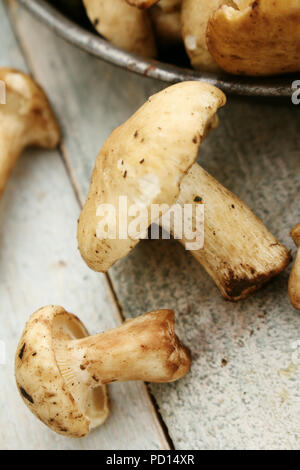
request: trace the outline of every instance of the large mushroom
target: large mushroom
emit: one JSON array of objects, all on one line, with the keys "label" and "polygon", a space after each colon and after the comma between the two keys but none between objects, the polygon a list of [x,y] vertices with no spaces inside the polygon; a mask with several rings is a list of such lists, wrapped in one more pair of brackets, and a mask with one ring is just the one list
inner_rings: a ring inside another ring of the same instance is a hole
[{"label": "large mushroom", "polygon": [[182,377],[189,371],[191,363],[189,352],[176,336],[174,329],[174,313],[170,310],[160,310],[143,315],[133,320],[128,320],[121,327],[90,337],[85,327],[79,319],[58,306],[48,306],[38,311],[29,319],[18,346],[15,359],[15,372],[18,389],[24,402],[35,416],[57,433],[74,438],[84,437],[94,428],[102,425],[109,415],[109,400],[105,385],[112,382],[138,380],[153,382],[172,382]]},{"label": "large mushroom", "polygon": [[50,105],[43,91],[30,76],[16,70],[8,68],[0,68],[0,80],[5,84],[6,92],[6,104],[0,104],[0,197],[9,178],[11,172],[18,158],[24,149],[29,146],[38,146],[51,149],[58,145],[60,138],[60,132],[57,122]]},{"label": "large mushroom", "polygon": [[263,76],[295,72],[300,71],[300,2],[296,0],[235,0],[232,5],[228,2],[214,13],[208,22],[207,35],[208,49],[215,61],[222,69],[234,74],[243,74],[253,76]]},{"label": "large mushroom", "polygon": [[234,4],[232,1],[220,0],[182,0],[182,7],[181,19],[182,25],[182,35],[186,50],[189,57],[194,68],[211,72],[219,71],[219,67],[208,50],[206,34],[208,23],[212,15],[218,8],[226,3]]},{"label": "large mushroom", "polygon": [[[290,261],[289,252],[267,229],[242,201],[222,186],[195,163],[200,145],[210,130],[217,126],[217,109],[225,104],[225,96],[219,89],[202,82],[184,82],[172,86],[151,97],[128,121],[114,131],[104,144],[97,158],[87,199],[79,220],[78,229],[79,248],[86,263],[95,271],[105,272],[117,261],[128,254],[140,240],[127,235],[128,231],[120,236],[120,220],[117,220],[117,233],[105,238],[98,229],[103,207],[119,208],[120,196],[126,198],[127,207],[138,206],[147,213],[145,228],[158,220],[153,218],[151,207],[156,204],[172,207],[176,202],[196,205],[203,201],[205,205],[205,240],[203,249],[191,252],[200,262],[215,281],[225,298],[232,300],[238,300],[246,297],[284,269]],[[134,217],[128,212],[122,215],[128,227]]]},{"label": "large mushroom", "polygon": [[141,10],[130,5],[124,0],[82,0],[86,9],[87,14],[97,31],[114,45],[119,47],[129,52],[135,53],[147,57],[155,57],[157,52],[151,22],[147,12]]},{"label": "large mushroom", "polygon": [[289,282],[289,296],[292,304],[295,308],[300,310],[300,223],[295,226],[291,232],[291,235],[298,249],[294,265],[291,272]]}]

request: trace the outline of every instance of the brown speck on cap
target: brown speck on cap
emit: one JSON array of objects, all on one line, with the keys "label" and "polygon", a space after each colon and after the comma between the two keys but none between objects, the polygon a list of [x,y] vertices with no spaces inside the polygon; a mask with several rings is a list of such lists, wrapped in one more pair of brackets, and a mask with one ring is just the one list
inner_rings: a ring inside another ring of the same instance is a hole
[{"label": "brown speck on cap", "polygon": [[23,387],[19,387],[20,392],[24,398],[32,404],[34,404],[34,400],[33,399],[26,391]]},{"label": "brown speck on cap", "polygon": [[25,350],[26,346],[26,343],[24,343],[19,353],[19,359],[22,360]]}]

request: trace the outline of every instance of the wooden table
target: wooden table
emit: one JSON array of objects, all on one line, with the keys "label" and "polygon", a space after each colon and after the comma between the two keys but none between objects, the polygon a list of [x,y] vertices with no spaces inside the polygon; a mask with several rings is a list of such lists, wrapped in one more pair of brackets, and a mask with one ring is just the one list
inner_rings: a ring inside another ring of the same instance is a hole
[{"label": "wooden table", "polygon": [[[0,449],[166,449],[174,447],[178,449],[300,449],[300,314],[290,307],[287,295],[288,270],[262,290],[245,301],[233,304],[223,300],[214,284],[197,262],[174,241],[147,241],[140,243],[130,256],[113,267],[106,276],[89,271],[77,251],[76,222],[87,192],[92,168],[99,149],[114,127],[120,124],[153,93],[163,88],[165,84],[128,73],[89,56],[60,39],[14,2],[0,2],[0,65],[30,71],[47,91],[59,118],[64,137],[62,149],[52,152],[31,149],[20,159],[0,204],[0,339],[6,343],[6,365],[0,365]],[[193,364],[191,374],[175,384],[146,386],[140,383],[113,384],[110,388],[112,402],[111,415],[106,424],[85,439],[75,441],[55,435],[33,417],[22,403],[14,383],[13,358],[18,339],[30,314],[43,305],[59,304],[79,315],[92,333],[117,325],[126,317],[132,317],[153,309],[166,307],[175,309],[179,335],[192,350]],[[296,252],[288,232],[300,219],[300,108],[290,104],[229,97],[228,105],[222,110],[220,126],[201,147],[199,161],[214,176],[243,199],[287,246]]]}]

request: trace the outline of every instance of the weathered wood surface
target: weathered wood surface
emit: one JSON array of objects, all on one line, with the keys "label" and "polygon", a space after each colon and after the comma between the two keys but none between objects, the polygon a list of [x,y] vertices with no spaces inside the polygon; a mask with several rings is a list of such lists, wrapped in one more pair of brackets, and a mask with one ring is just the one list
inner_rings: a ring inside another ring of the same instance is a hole
[{"label": "weathered wood surface", "polygon": [[[193,366],[191,374],[176,384],[150,386],[176,448],[180,449],[245,448],[299,448],[300,430],[300,369],[293,355],[293,344],[300,339],[300,315],[290,307],[287,296],[288,271],[250,299],[236,304],[225,302],[205,272],[179,244],[172,241],[148,241],[140,244],[130,256],[116,265],[110,273],[124,315],[130,317],[154,308],[171,307],[177,312],[178,332],[193,351]],[[113,128],[122,122],[152,93],[162,88],[164,84],[135,76],[92,58],[64,42],[21,10],[16,10],[14,17],[20,39],[35,74],[48,91],[60,117],[65,136],[65,157],[72,175],[74,185],[83,201],[86,194],[94,161],[100,147]],[[248,203],[278,237],[294,252],[293,244],[289,237],[289,230],[300,218],[299,194],[300,184],[300,110],[290,104],[276,104],[244,99],[230,98],[228,105],[221,113],[221,125],[202,146],[199,161],[211,173]]]},{"label": "weathered wood surface", "polygon": [[[116,326],[121,319],[109,296],[105,278],[90,271],[83,263],[77,249],[76,228],[80,208],[64,165],[58,152],[33,150],[27,152],[19,161],[0,204],[0,340],[6,343],[6,365],[0,365],[0,449],[160,449],[168,446],[145,386],[137,383],[116,384],[110,388],[111,404],[111,416],[103,427],[94,431],[87,439],[73,440],[61,437],[51,432],[31,415],[20,398],[14,380],[13,362],[16,346],[29,315],[42,306],[55,303],[79,315],[92,334]],[[1,2],[0,7],[0,66],[6,65],[26,70],[26,64],[20,52]]]}]

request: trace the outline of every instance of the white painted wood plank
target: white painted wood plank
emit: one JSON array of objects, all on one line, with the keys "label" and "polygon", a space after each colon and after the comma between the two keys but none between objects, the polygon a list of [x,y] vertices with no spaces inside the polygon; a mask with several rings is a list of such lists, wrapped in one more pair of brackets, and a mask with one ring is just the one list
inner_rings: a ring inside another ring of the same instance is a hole
[{"label": "white painted wood plank", "polygon": [[[83,263],[77,250],[76,225],[80,210],[59,153],[32,150],[23,155],[17,166],[0,203],[0,339],[6,343],[7,365],[0,365],[0,449],[158,449],[168,447],[144,385],[136,383],[116,384],[110,387],[111,403],[111,416],[104,426],[92,432],[89,437],[81,440],[72,440],[54,434],[31,415],[20,398],[14,381],[13,362],[16,346],[29,315],[42,306],[55,303],[79,315],[92,334],[116,326],[118,319],[108,295],[105,278],[90,271]],[[14,38],[1,2],[0,4],[0,64],[25,69],[25,64]]]},{"label": "white painted wood plank", "polygon": [[[212,282],[197,263],[177,243],[170,241],[152,242],[148,241],[140,244],[128,258],[118,263],[110,272],[125,315],[130,316],[155,308],[171,307],[177,311],[178,332],[193,351],[193,366],[191,374],[178,383],[151,387],[176,447],[181,449],[244,448],[299,448],[300,436],[300,389],[300,369],[292,357],[294,343],[300,339],[300,316],[290,306],[287,296],[288,271],[267,287],[246,301],[235,304],[224,302]],[[290,105],[231,98],[227,107],[221,112],[221,126],[202,147],[200,157],[203,166],[250,205],[278,237],[295,251],[288,234],[290,229],[300,218],[299,192],[300,188],[300,161],[299,110]],[[144,78],[135,76],[92,58],[62,41],[27,15],[17,15],[18,29],[37,74],[48,89],[60,114],[66,134],[66,146],[74,174],[83,194],[87,191],[91,170],[100,147],[113,128],[123,121],[152,93],[165,85]],[[48,56],[41,48],[34,47],[37,42],[47,45]]]}]

